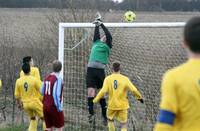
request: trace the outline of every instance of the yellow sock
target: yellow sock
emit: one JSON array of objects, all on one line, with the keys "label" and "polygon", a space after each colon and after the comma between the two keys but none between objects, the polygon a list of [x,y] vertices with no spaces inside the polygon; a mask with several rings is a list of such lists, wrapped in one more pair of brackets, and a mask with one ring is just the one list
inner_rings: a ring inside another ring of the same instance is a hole
[{"label": "yellow sock", "polygon": [[127,131],[127,128],[123,128],[125,127],[121,128],[121,131]]},{"label": "yellow sock", "polygon": [[115,131],[115,127],[113,122],[108,122],[108,125],[109,131]]},{"label": "yellow sock", "polygon": [[45,131],[46,129],[46,125],[44,121],[43,123],[43,130]]},{"label": "yellow sock", "polygon": [[31,120],[30,123],[28,131],[37,131],[37,120]]}]

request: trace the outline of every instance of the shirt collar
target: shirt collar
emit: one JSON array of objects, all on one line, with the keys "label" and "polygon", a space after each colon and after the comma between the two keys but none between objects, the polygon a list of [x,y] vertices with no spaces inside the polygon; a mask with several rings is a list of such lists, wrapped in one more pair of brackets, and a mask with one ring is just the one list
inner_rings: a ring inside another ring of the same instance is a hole
[{"label": "shirt collar", "polygon": [[55,75],[58,79],[60,74],[56,72],[52,72],[51,75]]}]

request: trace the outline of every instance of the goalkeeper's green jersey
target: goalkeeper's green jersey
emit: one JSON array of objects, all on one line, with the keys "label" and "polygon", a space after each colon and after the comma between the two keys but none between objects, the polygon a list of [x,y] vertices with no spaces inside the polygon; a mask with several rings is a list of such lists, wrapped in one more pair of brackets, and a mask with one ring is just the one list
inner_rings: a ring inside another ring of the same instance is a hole
[{"label": "goalkeeper's green jersey", "polygon": [[167,72],[164,76],[162,83],[161,90],[161,95],[160,112],[158,116],[158,121],[155,127],[154,131],[200,131],[200,60],[196,59],[190,59],[185,63],[175,68],[168,71]]},{"label": "goalkeeper's green jersey", "polygon": [[108,62],[110,52],[110,48],[106,43],[102,42],[99,40],[98,40],[94,42],[92,47],[89,59],[89,62],[99,62],[103,64],[107,64]]}]

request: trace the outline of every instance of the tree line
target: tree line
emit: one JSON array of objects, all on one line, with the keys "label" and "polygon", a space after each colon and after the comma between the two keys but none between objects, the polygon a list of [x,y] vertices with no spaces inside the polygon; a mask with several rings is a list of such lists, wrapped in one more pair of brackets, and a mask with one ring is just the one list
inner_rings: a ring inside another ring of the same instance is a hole
[{"label": "tree line", "polygon": [[111,0],[0,0],[0,7],[11,8],[69,8],[72,6],[76,8],[84,9],[87,8],[103,10],[112,9],[120,10],[124,10],[128,9],[140,11],[199,11],[200,9],[200,0],[125,0],[121,3],[115,3]]}]

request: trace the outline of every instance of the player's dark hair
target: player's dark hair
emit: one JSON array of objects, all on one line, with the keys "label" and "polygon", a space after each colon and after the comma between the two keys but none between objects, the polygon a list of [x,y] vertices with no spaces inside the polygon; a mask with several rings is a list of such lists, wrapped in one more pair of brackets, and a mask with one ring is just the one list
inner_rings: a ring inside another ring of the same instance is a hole
[{"label": "player's dark hair", "polygon": [[22,69],[25,75],[26,74],[30,73],[30,64],[28,63],[24,63],[23,62]]},{"label": "player's dark hair", "polygon": [[23,63],[29,63],[31,61],[32,57],[31,56],[27,56],[23,58]]},{"label": "player's dark hair", "polygon": [[113,61],[113,68],[114,72],[118,72],[120,69],[120,62],[119,61],[115,61],[114,63]]},{"label": "player's dark hair", "polygon": [[56,72],[60,72],[62,68],[62,64],[59,60],[55,60],[54,62],[53,60],[53,71]]},{"label": "player's dark hair", "polygon": [[198,16],[199,17],[194,17],[189,20],[186,24],[184,30],[184,39],[187,45],[192,52],[196,53],[200,53],[200,17]]}]

